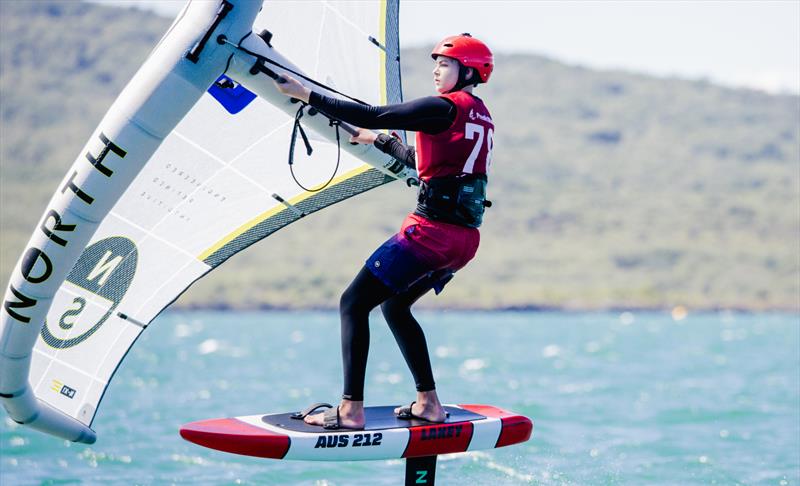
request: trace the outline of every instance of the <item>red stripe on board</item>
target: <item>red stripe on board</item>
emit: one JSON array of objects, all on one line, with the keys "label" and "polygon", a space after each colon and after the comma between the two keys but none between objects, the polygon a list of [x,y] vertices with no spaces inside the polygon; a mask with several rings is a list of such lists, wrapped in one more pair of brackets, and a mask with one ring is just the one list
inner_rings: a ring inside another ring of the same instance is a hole
[{"label": "red stripe on board", "polygon": [[514,416],[517,416],[518,414],[496,407],[488,405],[470,404],[460,404],[459,407],[477,414],[487,417],[498,418]]},{"label": "red stripe on board", "polygon": [[495,447],[501,447],[527,441],[531,436],[533,428],[533,422],[528,418],[499,408],[487,405],[458,405],[462,408],[487,417],[498,418],[502,420],[502,428]]},{"label": "red stripe on board", "polygon": [[274,433],[232,418],[199,421],[187,424],[181,427],[180,434],[186,440],[209,448],[232,453],[267,458],[282,459],[288,451],[290,444],[289,436]]},{"label": "red stripe on board", "polygon": [[474,428],[472,422],[458,422],[456,423],[439,424],[410,428],[409,442],[403,455],[404,458],[425,456],[466,451],[472,437]]},{"label": "red stripe on board", "polygon": [[502,447],[527,441],[531,437],[533,426],[532,421],[526,417],[522,416],[515,416],[513,417],[505,417],[501,418],[502,422],[502,429],[495,447]]}]

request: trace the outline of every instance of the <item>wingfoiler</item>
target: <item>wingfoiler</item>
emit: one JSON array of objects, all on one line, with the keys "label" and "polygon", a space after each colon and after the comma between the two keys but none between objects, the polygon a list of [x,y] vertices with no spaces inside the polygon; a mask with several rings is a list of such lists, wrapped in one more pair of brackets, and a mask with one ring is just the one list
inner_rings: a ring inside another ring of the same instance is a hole
[{"label": "wingfoiler", "polygon": [[[106,114],[56,190],[13,272],[4,298],[0,320],[0,398],[11,420],[71,442],[94,443],[93,421],[115,371],[144,329],[191,285],[237,253],[303,217],[345,199],[398,179],[410,186],[417,185],[416,172],[372,146],[342,143],[355,128],[278,93],[273,82],[287,73],[325,94],[374,105],[402,102],[398,32],[398,1],[352,2],[328,0],[284,3],[247,0],[192,1],[187,5]],[[406,484],[433,484],[437,454],[507,446],[529,440],[533,425],[527,417],[486,405],[451,405],[449,419],[443,424],[398,420],[388,407],[369,407],[370,425],[366,431],[332,432],[287,419],[290,413],[197,421],[181,428],[183,438],[213,449],[261,457],[308,460],[366,460],[399,457],[406,458]],[[295,161],[294,152],[305,148],[301,163]]]}]

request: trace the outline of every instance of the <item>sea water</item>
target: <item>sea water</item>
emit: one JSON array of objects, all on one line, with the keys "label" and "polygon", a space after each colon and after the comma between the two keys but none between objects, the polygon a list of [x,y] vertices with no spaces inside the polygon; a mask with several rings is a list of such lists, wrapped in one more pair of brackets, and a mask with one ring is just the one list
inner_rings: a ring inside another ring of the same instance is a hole
[{"label": "sea water", "polygon": [[[800,485],[800,315],[790,314],[691,313],[674,317],[668,313],[551,313],[430,311],[417,314],[426,332],[440,397],[447,403],[485,403],[512,410],[534,419],[534,432],[529,442],[500,449],[440,456],[436,477],[438,485],[599,484],[669,485],[720,484]],[[99,440],[90,446],[59,440],[22,427],[4,417],[0,433],[0,484],[148,484],[401,485],[405,466],[401,460],[362,462],[290,462],[238,456],[202,448],[179,438],[180,424],[201,419],[297,410],[315,401],[336,402],[342,390],[338,315],[334,312],[172,312],[160,316],[144,333],[115,374],[93,425]],[[379,313],[373,316],[366,393],[367,405],[407,404],[415,397],[413,383],[398,348]]]}]

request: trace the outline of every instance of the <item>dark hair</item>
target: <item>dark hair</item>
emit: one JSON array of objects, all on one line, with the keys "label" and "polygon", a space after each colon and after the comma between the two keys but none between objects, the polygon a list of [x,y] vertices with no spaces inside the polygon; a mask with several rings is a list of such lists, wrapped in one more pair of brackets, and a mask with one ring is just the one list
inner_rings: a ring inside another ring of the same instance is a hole
[{"label": "dark hair", "polygon": [[[458,91],[466,87],[471,85],[476,88],[480,81],[480,77],[475,68],[465,66],[460,62],[456,60],[458,64],[459,68],[458,80],[454,86],[449,92],[453,92]],[[467,76],[472,71],[472,79],[468,81]],[[477,78],[477,81],[474,80]]]}]

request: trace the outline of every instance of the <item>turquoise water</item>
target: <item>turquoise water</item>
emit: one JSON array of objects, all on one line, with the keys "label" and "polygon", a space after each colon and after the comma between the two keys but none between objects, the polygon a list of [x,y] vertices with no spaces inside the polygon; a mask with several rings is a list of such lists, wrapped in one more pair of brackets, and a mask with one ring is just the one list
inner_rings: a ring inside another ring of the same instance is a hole
[{"label": "turquoise water", "polygon": [[[615,314],[421,312],[441,397],[448,403],[489,403],[530,416],[535,424],[533,438],[525,444],[481,452],[444,456],[439,459],[437,485],[585,484],[743,484],[800,485],[800,316],[789,314],[691,314],[680,322],[660,313]],[[94,424],[99,441],[91,447],[54,439],[4,420],[0,432],[0,482],[3,486],[21,484],[148,484],[401,485],[405,465],[400,461],[332,463],[277,461],[235,456],[202,448],[181,440],[177,431],[182,423],[207,418],[295,410],[313,401],[335,401],[340,393],[341,372],[337,313],[191,313],[167,312],[141,336],[112,382]],[[367,405],[404,404],[413,399],[413,383],[383,318],[374,314],[367,384]]]}]

